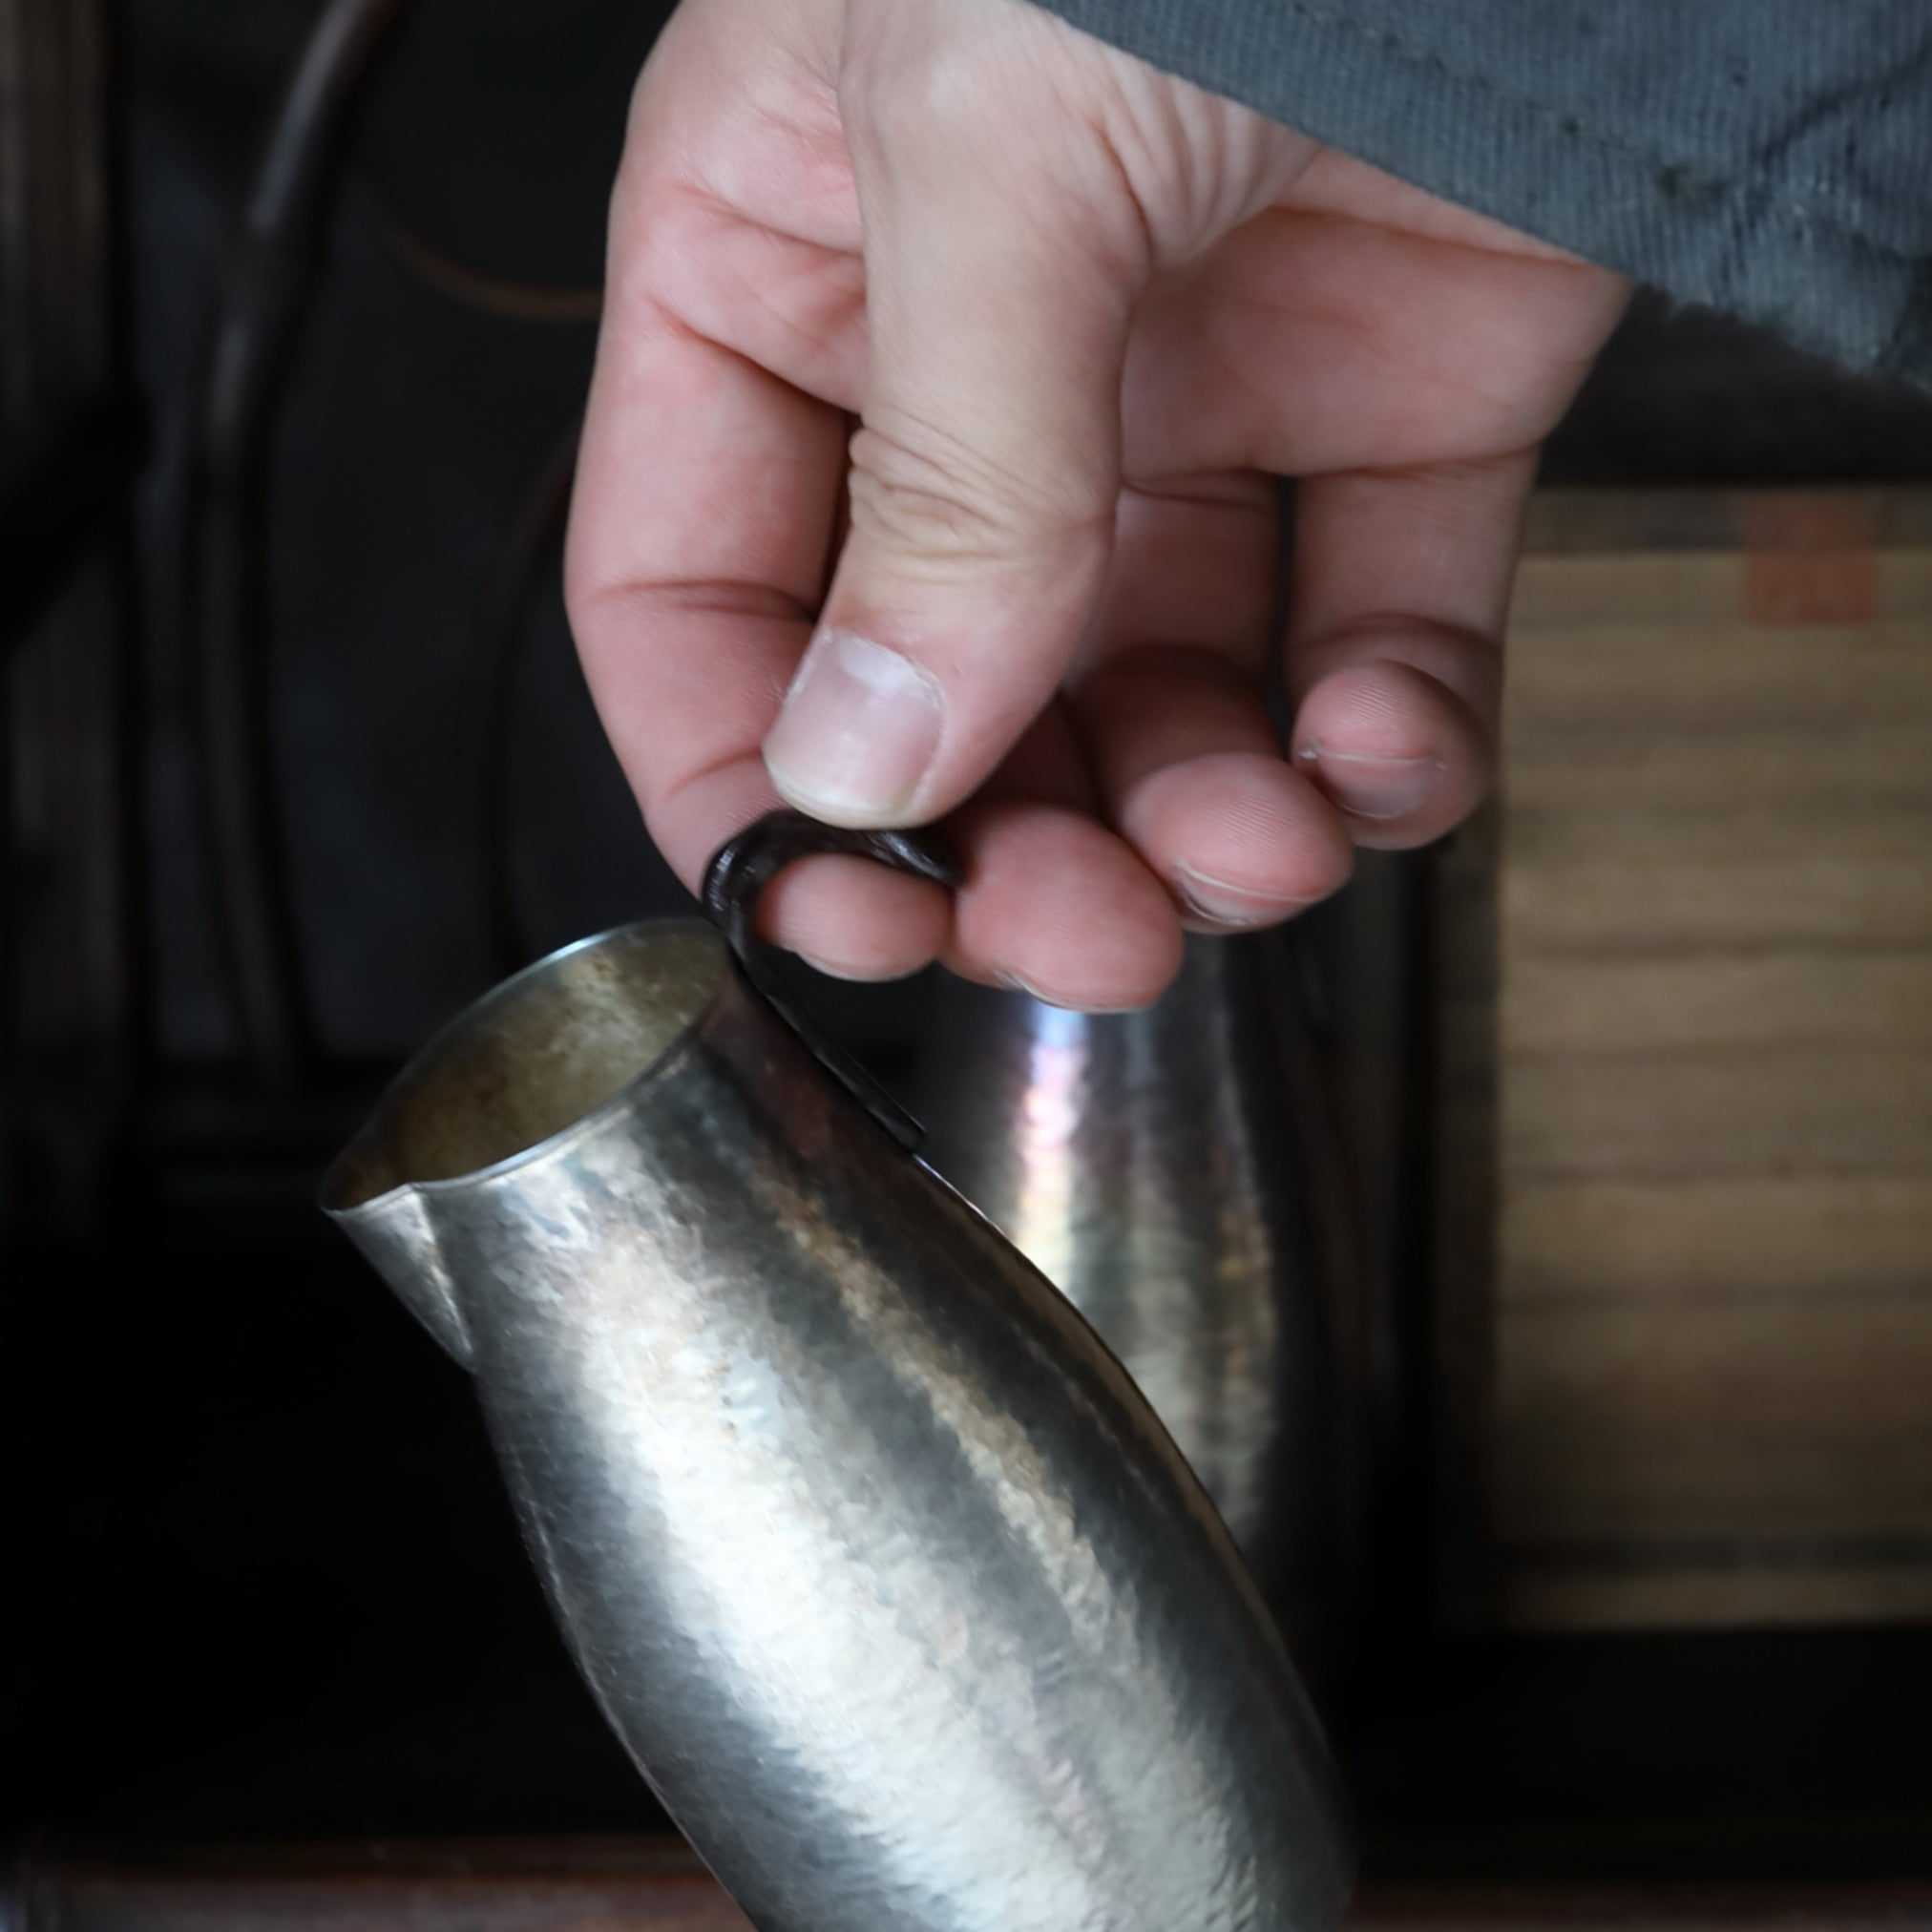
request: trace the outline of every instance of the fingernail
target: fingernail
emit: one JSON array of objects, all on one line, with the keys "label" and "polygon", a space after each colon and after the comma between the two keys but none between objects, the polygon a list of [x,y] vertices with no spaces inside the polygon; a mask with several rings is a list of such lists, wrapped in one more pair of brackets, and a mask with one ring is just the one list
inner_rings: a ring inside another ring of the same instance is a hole
[{"label": "fingernail", "polygon": [[1446,763],[1435,753],[1404,758],[1334,751],[1312,740],[1300,748],[1299,758],[1316,767],[1323,789],[1344,809],[1358,817],[1373,821],[1400,819],[1420,808],[1430,798]]},{"label": "fingernail", "polygon": [[1234,928],[1249,928],[1278,921],[1311,902],[1306,900],[1285,901],[1278,896],[1263,896],[1197,872],[1181,862],[1173,867],[1173,890],[1185,908],[1199,918],[1215,924]]},{"label": "fingernail", "polygon": [[995,974],[998,983],[1007,989],[1023,995],[1043,1004],[1068,1011],[1099,1017],[1141,1010],[1138,1006],[1105,1006],[1078,1001],[1046,991],[1016,973],[1002,970]]},{"label": "fingernail", "polygon": [[935,679],[904,656],[847,630],[822,630],[809,646],[763,749],[773,784],[791,804],[831,823],[888,823],[911,804],[938,747],[944,712],[943,695]]},{"label": "fingernail", "polygon": [[800,951],[796,956],[801,961],[816,973],[832,979],[860,983],[872,983],[884,976],[872,968],[860,968],[828,960],[816,955]]}]

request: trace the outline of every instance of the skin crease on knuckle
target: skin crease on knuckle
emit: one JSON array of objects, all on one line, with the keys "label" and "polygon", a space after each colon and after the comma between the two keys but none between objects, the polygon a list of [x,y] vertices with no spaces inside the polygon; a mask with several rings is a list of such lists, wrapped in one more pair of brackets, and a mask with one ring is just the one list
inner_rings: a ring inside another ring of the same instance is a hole
[{"label": "skin crease on knuckle", "polygon": [[[1079,205],[1023,212],[1038,236],[1134,216],[1159,327],[1128,359],[1134,388],[1166,403],[1157,473],[1181,478],[1228,470],[1227,448],[1199,441],[1245,419],[1267,431],[1232,467],[1306,475],[1312,446],[1326,470],[1398,477],[1447,454],[1434,426],[1448,396],[1464,411],[1454,459],[1480,465],[1542,436],[1587,368],[1624,301],[1621,284],[1150,69],[1017,0],[685,0],[641,81],[613,224],[612,292],[601,346],[573,538],[573,603],[600,705],[621,704],[628,766],[661,800],[733,757],[752,759],[767,721],[704,725],[701,665],[673,680],[635,668],[636,637],[659,654],[684,651],[671,576],[779,586],[772,558],[800,547],[775,524],[791,497],[734,481],[772,463],[771,430],[704,403],[707,379],[672,380],[636,358],[672,356],[652,327],[687,334],[698,355],[738,357],[808,406],[845,411],[865,401],[869,301],[850,153],[861,141],[891,159],[895,194],[947,202],[934,186],[981,157],[986,179],[1026,179],[1015,156],[1051,152],[1050,191]],[[1521,496],[1457,524],[1451,565],[1373,582],[1374,607],[1324,609],[1325,631],[1394,618],[1390,677],[1354,656],[1294,673],[1301,720],[1332,761],[1396,754],[1428,765],[1428,797],[1394,818],[1344,810],[1300,732],[1273,766],[1245,735],[1142,781],[1135,809],[1000,799],[944,820],[972,881],[949,911],[898,880],[866,883],[821,862],[798,867],[768,900],[772,936],[849,977],[896,976],[935,954],[973,977],[1018,979],[1068,1005],[1131,1005],[1153,996],[1177,964],[1180,929],[1228,930],[1213,909],[1289,915],[1345,878],[1352,844],[1404,845],[1439,835],[1477,802],[1494,751],[1493,641],[1454,642],[1471,598],[1456,573],[1506,582]],[[850,444],[851,524],[881,527],[905,569],[971,578],[1093,492],[1093,480],[975,469],[972,427],[954,410],[926,426],[884,415]],[[1189,634],[1189,604],[1212,601],[1182,545],[1163,604],[1179,652],[1220,647]],[[629,557],[638,520],[667,516],[665,545],[695,515],[705,557]],[[1346,584],[1366,577],[1346,515],[1322,527],[1328,579]],[[1277,296],[1317,285],[1324,308],[1259,326]],[[948,230],[914,206],[894,218],[922,247],[944,248]],[[1128,278],[1132,250],[1098,246],[1090,273]],[[720,663],[752,648],[717,624],[701,646]],[[1083,674],[1111,648],[1103,622],[1081,645]],[[637,488],[650,461],[685,487]],[[1120,287],[1138,344],[1143,288]],[[670,619],[635,618],[655,584]],[[709,533],[733,530],[739,552],[721,562]],[[1015,330],[1055,327],[1045,303]],[[1541,269],[1533,318],[1518,297]],[[784,595],[807,590],[788,565]],[[782,692],[783,664],[759,675]]]}]

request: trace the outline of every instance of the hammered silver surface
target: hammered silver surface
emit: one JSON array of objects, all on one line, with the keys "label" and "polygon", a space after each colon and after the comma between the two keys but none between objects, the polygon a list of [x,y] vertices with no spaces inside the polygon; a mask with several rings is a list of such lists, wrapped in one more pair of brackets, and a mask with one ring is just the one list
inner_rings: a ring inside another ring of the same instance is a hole
[{"label": "hammered silver surface", "polygon": [[[607,935],[520,976],[430,1046],[331,1178],[325,1203],[472,1372],[525,1533],[564,1633],[601,1707],[683,1832],[765,1932],[1212,1932],[1333,1925],[1347,1892],[1348,1859],[1327,1753],[1268,1612],[1210,1505],[1131,1382],[1075,1312],[985,1220],[898,1146],[746,989],[707,928],[667,922]],[[452,1172],[459,1146],[490,1164]],[[547,1137],[513,1150],[518,1124]]]}]

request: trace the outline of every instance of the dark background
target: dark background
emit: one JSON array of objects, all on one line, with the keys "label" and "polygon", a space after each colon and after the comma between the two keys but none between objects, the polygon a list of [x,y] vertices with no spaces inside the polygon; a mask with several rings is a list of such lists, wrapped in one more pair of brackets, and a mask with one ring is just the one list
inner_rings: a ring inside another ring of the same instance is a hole
[{"label": "dark background", "polygon": [[[478,883],[506,866],[528,954],[682,899],[639,827],[573,662],[550,553],[520,636],[505,751],[507,858],[465,787],[479,604],[521,507],[580,406],[595,330],[483,313],[422,280],[383,237],[383,207],[472,266],[542,284],[593,285],[628,93],[660,14],[636,0],[418,0],[374,73],[328,221],[327,269],[291,367],[271,471],[272,717],[287,869],[329,1077],[303,1095],[191,1133],[174,1097],[230,1069],[238,1045],[217,967],[184,688],[176,507],[196,355],[220,259],[279,80],[313,11],[292,0],[126,0],[119,10],[118,98],[128,357],[150,421],[132,549],[138,689],[141,1051],[122,1126],[59,1202],[19,1188],[1,1236],[7,1500],[0,1738],[13,1827],[71,1838],[633,1829],[662,1820],[592,1711],[548,1625],[461,1378],[309,1205],[318,1170],[386,1069],[494,976]],[[1921,1741],[1932,1700],[1923,1639],[1906,1634],[1409,1648],[1367,1663],[1335,1713],[1376,1858],[1391,1868],[1464,1866],[1616,1865],[1639,1826],[1649,1869],[1923,1868],[1932,1783]],[[1932,447],[1932,403],[1835,375],[1732,325],[1643,297],[1550,450],[1555,483],[1921,478]],[[925,1007],[919,988],[819,992],[848,1032],[890,1068],[914,1047]],[[1375,974],[1345,910],[1324,935],[1330,975]]]}]

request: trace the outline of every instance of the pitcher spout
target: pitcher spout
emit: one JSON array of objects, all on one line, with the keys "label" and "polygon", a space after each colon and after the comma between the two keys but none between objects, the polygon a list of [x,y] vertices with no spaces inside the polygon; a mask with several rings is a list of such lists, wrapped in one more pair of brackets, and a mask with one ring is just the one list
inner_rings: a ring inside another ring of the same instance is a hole
[{"label": "pitcher spout", "polygon": [[387,1124],[380,1112],[328,1170],[320,1202],[434,1340],[464,1369],[473,1367],[473,1354],[443,1253],[430,1205],[419,1188],[410,1185],[384,1185],[381,1174],[388,1164]]},{"label": "pitcher spout", "polygon": [[449,1226],[474,1191],[576,1126],[589,1127],[637,1080],[662,1062],[708,1009],[727,974],[725,946],[709,926],[684,921],[604,934],[561,950],[508,979],[431,1039],[392,1084],[370,1120],[325,1175],[319,1201],[442,1348],[466,1369],[474,1369],[474,1350],[445,1248]]}]

